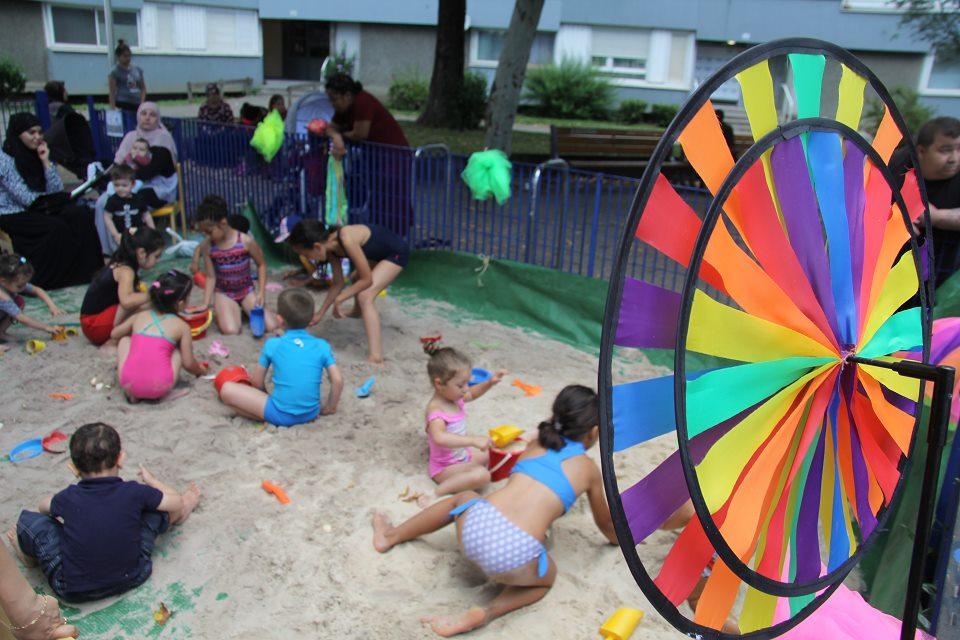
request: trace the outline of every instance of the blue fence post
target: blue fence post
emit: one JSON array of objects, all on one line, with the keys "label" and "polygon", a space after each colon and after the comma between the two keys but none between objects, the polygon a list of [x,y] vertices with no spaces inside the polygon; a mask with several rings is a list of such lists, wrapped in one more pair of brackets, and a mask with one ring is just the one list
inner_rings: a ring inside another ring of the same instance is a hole
[{"label": "blue fence post", "polygon": [[603,185],[602,180],[598,177],[595,182],[596,186],[594,200],[593,214],[591,220],[590,238],[588,258],[588,277],[593,277],[595,267],[599,230],[599,218],[602,199],[602,191]]},{"label": "blue fence post", "polygon": [[46,91],[39,90],[35,92],[35,106],[36,114],[41,124],[42,129],[45,131],[51,126],[51,121],[49,109],[49,99]]},{"label": "blue fence post", "polygon": [[96,109],[93,97],[88,95],[86,101],[87,103],[89,124],[90,124],[93,141],[95,154],[95,158],[99,160],[105,158],[107,155],[104,148],[103,141],[103,131],[101,127],[101,123]]}]

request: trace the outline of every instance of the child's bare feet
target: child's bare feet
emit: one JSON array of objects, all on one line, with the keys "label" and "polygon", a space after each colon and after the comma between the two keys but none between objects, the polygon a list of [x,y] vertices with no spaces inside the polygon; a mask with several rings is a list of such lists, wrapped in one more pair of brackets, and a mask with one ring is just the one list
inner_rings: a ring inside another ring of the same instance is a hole
[{"label": "child's bare feet", "polygon": [[374,530],[373,543],[376,550],[381,553],[385,553],[391,549],[393,545],[387,540],[386,532],[392,528],[392,524],[386,514],[378,511],[373,513],[372,524]]},{"label": "child's bare feet", "polygon": [[20,547],[18,542],[16,533],[13,529],[9,529],[6,534],[9,543],[22,563],[27,567],[35,567],[39,565],[36,559],[25,554]]},{"label": "child's bare feet", "polygon": [[482,608],[476,607],[472,607],[463,613],[458,615],[428,616],[421,618],[421,623],[428,623],[434,632],[443,637],[449,637],[470,631],[485,624],[486,620],[486,613]]},{"label": "child's bare feet", "polygon": [[191,483],[185,491],[181,493],[181,497],[183,506],[176,520],[170,524],[179,525],[183,523],[197,506],[201,497],[201,492],[199,488],[195,483]]}]

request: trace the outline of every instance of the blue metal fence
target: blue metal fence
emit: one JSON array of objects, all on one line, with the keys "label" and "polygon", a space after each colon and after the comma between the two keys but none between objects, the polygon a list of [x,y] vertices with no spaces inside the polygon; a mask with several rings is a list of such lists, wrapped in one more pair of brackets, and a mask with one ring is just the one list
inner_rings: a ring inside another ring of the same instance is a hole
[{"label": "blue metal fence", "polygon": [[[585,276],[607,280],[612,270],[620,238],[639,183],[639,179],[573,169],[555,160],[541,164],[513,163],[511,197],[505,202],[476,201],[460,177],[469,157],[452,153],[441,143],[413,149],[366,143],[349,145],[344,170],[351,222],[376,222],[405,232],[412,248],[460,251],[547,267]],[[268,230],[277,230],[281,217],[293,213],[314,218],[322,216],[328,158],[323,139],[289,133],[276,157],[268,164],[249,145],[254,130],[249,127],[205,123],[195,119],[162,119],[177,143],[188,216],[207,193],[217,193],[237,208],[250,201]],[[638,248],[630,258],[627,274],[678,291],[683,273],[672,260],[650,248]],[[105,136],[104,112],[91,110],[93,130],[105,152],[114,153],[120,140]],[[711,198],[706,190],[680,187],[680,194],[702,216]]]}]

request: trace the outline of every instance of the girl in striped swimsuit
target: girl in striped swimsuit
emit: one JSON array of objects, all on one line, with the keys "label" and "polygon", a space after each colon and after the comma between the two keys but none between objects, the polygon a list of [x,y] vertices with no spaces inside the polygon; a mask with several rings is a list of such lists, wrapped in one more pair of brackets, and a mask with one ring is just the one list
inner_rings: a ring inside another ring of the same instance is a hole
[{"label": "girl in striped swimsuit", "polygon": [[[197,211],[197,227],[210,241],[210,250],[206,257],[206,280],[204,292],[204,305],[208,308],[214,303],[216,321],[221,333],[229,335],[241,333],[242,311],[249,316],[255,308],[263,309],[265,332],[273,332],[278,326],[276,315],[264,308],[267,271],[262,250],[253,238],[230,227],[228,220],[228,208],[224,198],[209,194],[199,205]],[[251,260],[257,265],[258,277],[255,287],[251,273]]]}]

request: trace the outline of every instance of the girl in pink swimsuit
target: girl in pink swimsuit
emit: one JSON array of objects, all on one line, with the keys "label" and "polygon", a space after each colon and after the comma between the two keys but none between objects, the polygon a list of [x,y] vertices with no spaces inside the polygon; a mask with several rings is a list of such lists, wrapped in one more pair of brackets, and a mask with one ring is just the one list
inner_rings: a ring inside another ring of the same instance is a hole
[{"label": "girl in pink swimsuit", "polygon": [[441,496],[468,490],[478,490],[491,483],[490,474],[487,468],[489,437],[468,435],[466,430],[464,404],[478,398],[502,380],[507,371],[499,370],[487,381],[470,387],[471,363],[466,356],[452,348],[441,348],[431,356],[427,369],[434,388],[434,393],[426,408],[426,429],[429,445],[428,473],[437,485],[432,494],[423,495],[418,501],[422,507]]},{"label": "girl in pink swimsuit", "polygon": [[157,400],[166,396],[175,385],[181,366],[198,377],[208,372],[208,363],[196,361],[192,349],[192,338],[189,325],[177,315],[185,307],[192,285],[192,279],[186,274],[172,269],[150,285],[149,294],[153,308],[137,313],[113,329],[110,338],[119,339],[118,352],[118,375],[120,384],[130,401],[145,399]]}]

